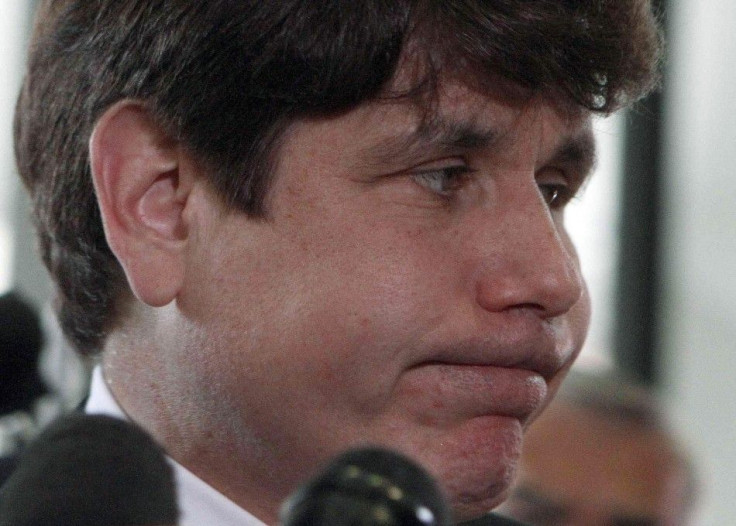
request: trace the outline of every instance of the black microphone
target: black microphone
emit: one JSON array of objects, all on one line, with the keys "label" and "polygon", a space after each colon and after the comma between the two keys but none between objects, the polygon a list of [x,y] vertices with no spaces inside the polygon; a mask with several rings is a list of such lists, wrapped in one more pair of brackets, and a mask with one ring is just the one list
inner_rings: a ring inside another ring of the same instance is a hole
[{"label": "black microphone", "polygon": [[450,511],[437,485],[423,469],[399,454],[380,449],[361,449],[348,452],[338,457],[327,466],[322,473],[295,492],[282,506],[280,517],[282,526],[448,526],[450,522]]},{"label": "black microphone", "polygon": [[133,424],[107,416],[75,414],[63,418],[52,424],[25,449],[14,472],[0,490],[0,526],[118,526],[175,525],[179,517],[173,473],[161,449],[146,432]]}]

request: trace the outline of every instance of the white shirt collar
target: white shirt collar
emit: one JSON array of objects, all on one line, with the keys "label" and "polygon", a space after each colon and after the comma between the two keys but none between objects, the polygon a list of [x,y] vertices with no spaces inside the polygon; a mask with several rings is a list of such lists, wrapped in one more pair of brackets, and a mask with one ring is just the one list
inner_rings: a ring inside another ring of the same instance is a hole
[{"label": "white shirt collar", "polygon": [[[174,471],[179,509],[181,514],[178,526],[265,526],[265,524],[224,496],[174,460],[166,457]],[[125,420],[129,419],[113,396],[103,377],[102,370],[98,365],[93,371],[89,397],[85,407],[85,412],[89,414],[103,414]]]}]

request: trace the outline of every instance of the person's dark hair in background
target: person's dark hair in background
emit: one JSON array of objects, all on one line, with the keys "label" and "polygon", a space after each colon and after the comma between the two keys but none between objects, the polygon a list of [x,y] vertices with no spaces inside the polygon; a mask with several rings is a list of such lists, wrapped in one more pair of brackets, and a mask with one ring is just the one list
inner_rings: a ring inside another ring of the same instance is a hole
[{"label": "person's dark hair in background", "polygon": [[39,372],[39,359],[44,341],[39,316],[35,308],[14,291],[0,296],[0,416],[16,411],[31,411],[35,401],[48,392]]},{"label": "person's dark hair in background", "polygon": [[518,480],[510,497],[503,505],[504,513],[537,526],[567,526],[597,524],[632,526],[682,526],[689,524],[696,494],[696,475],[690,459],[668,424],[658,401],[652,392],[613,373],[602,374],[572,371],[545,413],[531,425],[526,435]]},{"label": "person's dark hair in background", "polygon": [[39,427],[34,414],[38,401],[47,394],[48,390],[41,377],[39,366],[39,360],[44,342],[39,315],[32,305],[17,293],[11,291],[0,296],[0,484],[12,470],[15,464],[15,456],[37,433]]},{"label": "person's dark hair in background", "polygon": [[[279,2],[210,0],[206,2],[101,0],[97,1],[45,0],[36,28],[26,79],[16,112],[15,141],[19,170],[32,195],[44,261],[57,283],[60,321],[72,343],[83,353],[95,354],[130,297],[122,271],[106,242],[90,175],[87,143],[97,118],[115,101],[127,98],[144,100],[155,119],[210,169],[213,186],[227,204],[256,217],[267,216],[269,176],[281,138],[291,122],[303,116],[333,116],[377,97],[431,97],[440,76],[461,78],[481,86],[500,77],[535,93],[554,93],[604,115],[644,95],[657,80],[657,61],[660,39],[646,0],[588,1],[509,0],[454,2],[383,0],[368,2]],[[421,72],[414,87],[405,93],[385,93],[401,61],[416,60]]]}]

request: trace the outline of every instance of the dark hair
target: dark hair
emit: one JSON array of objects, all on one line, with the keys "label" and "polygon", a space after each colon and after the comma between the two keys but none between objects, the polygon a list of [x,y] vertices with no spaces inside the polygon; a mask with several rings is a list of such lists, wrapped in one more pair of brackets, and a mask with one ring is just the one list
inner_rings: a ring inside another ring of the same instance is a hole
[{"label": "dark hair", "polygon": [[425,62],[429,82],[462,62],[465,68],[452,74],[500,76],[533,91],[549,91],[594,111],[609,112],[644,95],[655,84],[661,39],[648,0],[498,0],[488,1],[392,0],[350,1],[285,0],[270,2],[258,0],[46,0],[40,11],[30,52],[28,71],[16,111],[15,142],[19,170],[33,197],[43,259],[57,283],[61,326],[69,338],[81,352],[96,353],[118,315],[120,301],[129,293],[120,267],[106,243],[89,171],[87,145],[94,124],[106,107],[123,98],[141,99],[161,126],[209,168],[212,185],[227,204],[254,216],[264,216],[270,169],[282,133],[294,119],[306,116],[326,116],[345,111],[382,94],[411,43]]},{"label": "dark hair", "polygon": [[41,377],[39,366],[41,352],[44,344],[40,316],[34,307],[16,292],[9,292],[0,296],[0,415],[19,410],[28,411],[39,397],[47,393],[47,389]]}]

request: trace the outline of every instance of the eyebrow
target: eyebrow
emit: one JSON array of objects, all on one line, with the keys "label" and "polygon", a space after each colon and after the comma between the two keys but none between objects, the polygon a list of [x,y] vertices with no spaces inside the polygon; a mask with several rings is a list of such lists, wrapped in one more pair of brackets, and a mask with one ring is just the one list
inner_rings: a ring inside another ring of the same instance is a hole
[{"label": "eyebrow", "polygon": [[499,142],[502,135],[498,129],[490,127],[483,128],[472,122],[464,122],[450,121],[437,116],[422,122],[413,130],[396,136],[389,137],[373,145],[364,151],[365,157],[375,164],[380,165],[387,161],[410,163],[414,160],[419,160],[430,150],[435,154],[449,154],[461,151],[476,150],[492,148]]},{"label": "eyebrow", "polygon": [[[461,152],[476,150],[492,150],[500,148],[507,136],[506,130],[489,126],[484,127],[472,121],[456,121],[444,119],[439,115],[420,122],[416,128],[406,133],[391,136],[369,147],[363,152],[371,164],[381,167],[385,163],[397,163],[407,165],[423,160],[429,150],[434,155],[449,155]],[[562,164],[572,167],[582,183],[592,172],[597,160],[595,138],[591,128],[587,127],[580,132],[568,138],[554,151],[547,164]]]},{"label": "eyebrow", "polygon": [[428,122],[423,122],[417,130],[418,137],[422,142],[440,145],[449,149],[472,149],[487,148],[499,141],[501,134],[496,128],[482,128],[471,122],[462,122],[448,121],[440,118],[436,118]]},{"label": "eyebrow", "polygon": [[597,153],[596,142],[594,134],[590,127],[587,127],[576,135],[569,138],[556,150],[551,159],[551,163],[557,163],[573,167],[578,174],[581,180],[588,178],[592,173],[597,163]]}]

